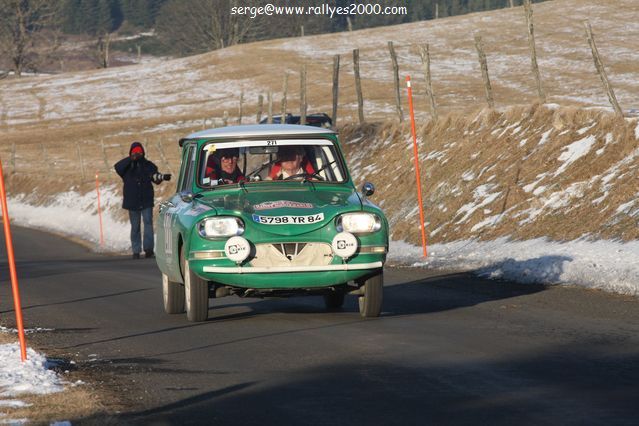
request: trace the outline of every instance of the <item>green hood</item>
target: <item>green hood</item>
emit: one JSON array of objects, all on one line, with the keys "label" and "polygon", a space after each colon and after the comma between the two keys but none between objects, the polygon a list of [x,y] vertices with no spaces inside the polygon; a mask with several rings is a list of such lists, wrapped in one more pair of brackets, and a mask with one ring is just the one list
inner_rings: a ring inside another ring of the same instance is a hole
[{"label": "green hood", "polygon": [[[352,211],[358,211],[362,209],[361,200],[353,188],[320,187],[307,184],[303,186],[295,185],[271,185],[251,186],[247,185],[244,190],[229,192],[210,192],[197,202],[213,207],[217,210],[218,215],[241,215],[247,225],[250,224],[262,231],[277,235],[285,236],[298,235],[319,229],[334,219],[337,214]],[[276,218],[285,216],[287,222],[278,224],[273,223]],[[324,216],[321,220],[317,220],[319,214]],[[292,223],[301,220],[305,223]],[[306,222],[312,219],[312,223]]]}]

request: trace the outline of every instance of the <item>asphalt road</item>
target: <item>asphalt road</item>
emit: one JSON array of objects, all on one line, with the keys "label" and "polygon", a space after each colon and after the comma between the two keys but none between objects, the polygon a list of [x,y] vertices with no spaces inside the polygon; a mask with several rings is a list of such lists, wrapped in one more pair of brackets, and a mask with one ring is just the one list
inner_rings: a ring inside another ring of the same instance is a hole
[{"label": "asphalt road", "polygon": [[[164,315],[161,300],[161,279],[154,261],[97,255],[69,241],[37,231],[13,228],[26,326],[55,329],[29,337],[47,353],[64,354],[78,362],[78,368],[93,371],[97,382],[108,383],[129,408],[115,417],[117,423],[150,424],[302,424],[306,425],[545,424],[639,424],[639,299],[574,288],[539,286],[487,281],[469,275],[402,268],[387,268],[383,317],[361,320],[353,297],[340,312],[325,312],[321,298],[257,299],[222,298],[211,301],[209,322],[192,324],[182,315]],[[14,323],[3,240],[0,267],[0,320],[5,326]],[[70,419],[75,423],[100,419]]]}]

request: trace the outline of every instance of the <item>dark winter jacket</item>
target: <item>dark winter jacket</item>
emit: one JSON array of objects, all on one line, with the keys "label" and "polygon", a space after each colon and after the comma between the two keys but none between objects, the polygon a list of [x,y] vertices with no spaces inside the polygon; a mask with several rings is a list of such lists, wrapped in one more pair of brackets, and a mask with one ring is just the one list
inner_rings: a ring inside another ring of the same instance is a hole
[{"label": "dark winter jacket", "polygon": [[[129,156],[117,162],[114,167],[119,176],[123,179],[123,208],[129,210],[141,210],[149,207],[153,207],[154,201],[153,176],[158,173],[158,169],[156,165],[142,157],[135,161]],[[143,148],[139,142],[135,142],[130,146],[129,155],[135,146],[139,146]]]}]

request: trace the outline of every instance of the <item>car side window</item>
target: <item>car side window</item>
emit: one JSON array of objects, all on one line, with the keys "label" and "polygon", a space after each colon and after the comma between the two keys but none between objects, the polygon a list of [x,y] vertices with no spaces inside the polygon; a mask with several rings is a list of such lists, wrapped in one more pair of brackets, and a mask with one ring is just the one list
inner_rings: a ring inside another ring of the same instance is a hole
[{"label": "car side window", "polygon": [[195,145],[190,145],[187,150],[187,152],[183,160],[184,169],[182,174],[182,178],[181,185],[179,189],[180,192],[192,192],[194,165],[195,165],[196,149]]}]

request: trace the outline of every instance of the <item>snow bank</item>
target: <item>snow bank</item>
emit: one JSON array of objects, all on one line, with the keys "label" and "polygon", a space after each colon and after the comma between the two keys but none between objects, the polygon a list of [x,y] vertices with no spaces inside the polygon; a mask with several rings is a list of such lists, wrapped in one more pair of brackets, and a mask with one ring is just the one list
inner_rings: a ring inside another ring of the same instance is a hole
[{"label": "snow bank", "polygon": [[47,394],[63,391],[63,383],[54,372],[46,368],[46,358],[32,349],[27,347],[27,360],[23,363],[20,356],[20,348],[18,343],[0,345],[0,378],[0,397],[11,397],[23,394]]},{"label": "snow bank", "polygon": [[551,242],[545,239],[536,239],[525,241],[510,241],[505,237],[490,242],[474,241],[461,241],[443,244],[435,244],[429,248],[429,255],[427,259],[422,258],[422,248],[400,241],[391,242],[389,260],[408,264],[417,267],[476,271],[479,276],[492,279],[504,279],[524,283],[555,284],[575,285],[629,295],[639,296],[639,242],[590,241],[578,240],[567,242]]},{"label": "snow bank", "polygon": [[12,222],[21,226],[48,230],[79,238],[97,245],[95,251],[118,252],[128,250],[130,246],[130,225],[114,218],[109,212],[114,207],[120,208],[121,202],[121,197],[117,192],[115,184],[101,188],[101,204],[103,211],[104,247],[98,247],[99,239],[99,220],[97,212],[97,195],[94,191],[82,195],[74,191],[69,191],[58,194],[53,202],[38,206],[29,203],[24,194],[8,198],[8,210]]}]

